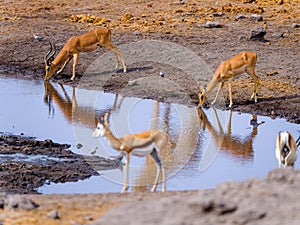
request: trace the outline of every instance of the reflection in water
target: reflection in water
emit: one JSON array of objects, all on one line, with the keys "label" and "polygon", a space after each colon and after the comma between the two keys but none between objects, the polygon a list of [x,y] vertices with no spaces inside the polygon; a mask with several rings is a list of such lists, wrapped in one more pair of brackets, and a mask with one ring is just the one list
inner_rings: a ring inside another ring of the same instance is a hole
[{"label": "reflection in water", "polygon": [[51,102],[53,102],[57,105],[63,114],[66,120],[70,123],[80,123],[87,127],[92,128],[96,127],[95,114],[95,109],[92,107],[82,106],[78,106],[75,94],[75,87],[72,87],[72,98],[69,97],[63,85],[59,83],[59,86],[63,93],[63,97],[54,87],[50,82],[44,80],[45,93],[44,98],[44,102],[48,105],[49,111],[49,115],[55,116],[55,112]]},{"label": "reflection in water", "polygon": [[[95,91],[89,91],[68,86],[28,80],[18,80],[0,77],[0,99],[1,105],[6,107],[0,107],[0,131],[15,134],[23,133],[27,136],[33,136],[39,139],[51,139],[56,142],[71,144],[72,151],[86,155],[91,155],[91,150],[96,150],[95,155],[105,157],[118,154],[115,150],[106,145],[104,141],[92,138],[91,134],[95,128],[96,124],[95,118],[97,114],[111,111],[111,127],[116,136],[122,136],[128,133],[136,133],[150,129],[160,129],[169,134],[172,143],[170,153],[163,155],[167,179],[167,190],[183,190],[207,188],[211,188],[224,181],[233,180],[243,180],[247,178],[264,176],[272,169],[277,167],[277,161],[274,154],[275,148],[275,138],[280,130],[289,130],[294,137],[298,135],[299,125],[289,123],[282,119],[272,119],[267,117],[259,116],[265,123],[258,127],[256,116],[221,110],[189,108],[183,105],[170,104],[149,100],[134,98],[126,98],[117,95]],[[42,188],[41,193],[66,193],[107,192],[120,190],[124,180],[124,172],[119,170],[98,172],[102,175],[86,181],[57,185],[52,184]],[[155,178],[156,168],[151,159],[137,159],[133,156],[132,161],[130,180],[134,190],[149,190]],[[299,159],[294,167],[299,168]],[[252,121],[251,126],[248,121]]]},{"label": "reflection in water", "polygon": [[[253,125],[252,132],[246,136],[240,136],[232,133],[232,110],[230,110],[229,118],[227,126],[227,131],[224,131],[220,120],[217,112],[215,108],[212,108],[215,118],[217,122],[217,129],[213,126],[206,115],[201,108],[198,108],[198,118],[201,128],[206,129],[209,131],[211,137],[214,141],[216,146],[214,150],[223,150],[232,156],[240,158],[244,161],[253,161],[253,140],[257,134],[258,125]],[[252,119],[249,124],[253,123],[253,121],[257,121],[257,116],[252,114]]]}]

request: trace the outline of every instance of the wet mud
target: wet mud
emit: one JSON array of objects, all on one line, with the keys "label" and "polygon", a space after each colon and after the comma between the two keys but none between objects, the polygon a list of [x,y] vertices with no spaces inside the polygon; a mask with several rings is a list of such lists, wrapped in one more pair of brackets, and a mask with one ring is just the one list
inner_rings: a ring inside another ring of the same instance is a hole
[{"label": "wet mud", "polygon": [[57,183],[74,182],[86,179],[92,176],[98,176],[97,170],[110,170],[122,167],[121,162],[102,158],[97,156],[85,156],[76,154],[69,150],[70,145],[54,143],[50,140],[38,141],[33,138],[28,138],[20,136],[16,136],[1,134],[0,139],[1,164],[0,169],[0,188],[1,192],[13,194],[29,194],[38,193],[37,189],[44,185],[52,183]]}]

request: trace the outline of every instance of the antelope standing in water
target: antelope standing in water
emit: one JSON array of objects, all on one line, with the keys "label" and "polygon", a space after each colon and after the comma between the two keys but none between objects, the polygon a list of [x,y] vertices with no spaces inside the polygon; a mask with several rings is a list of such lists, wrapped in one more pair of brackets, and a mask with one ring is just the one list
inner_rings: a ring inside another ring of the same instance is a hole
[{"label": "antelope standing in water", "polygon": [[287,131],[282,131],[284,132],[279,132],[279,133],[276,139],[276,150],[275,154],[278,161],[278,167],[280,168],[282,164],[286,167],[294,167],[294,164],[297,158],[297,144],[299,147],[300,140],[299,142],[300,136],[297,141],[297,143],[294,139],[291,134]]},{"label": "antelope standing in water", "polygon": [[145,156],[150,155],[156,163],[157,169],[156,177],[151,191],[153,192],[156,190],[160,173],[162,173],[162,192],[165,192],[166,188],[165,174],[165,170],[161,159],[160,152],[167,151],[169,139],[168,135],[164,132],[160,130],[151,130],[136,134],[128,134],[122,137],[118,138],[113,134],[109,126],[108,118],[109,114],[107,112],[105,115],[100,117],[98,122],[97,127],[93,133],[94,138],[101,136],[115,149],[122,152],[125,156],[125,179],[122,194],[128,190],[128,169],[131,155],[142,157],[147,157]]}]

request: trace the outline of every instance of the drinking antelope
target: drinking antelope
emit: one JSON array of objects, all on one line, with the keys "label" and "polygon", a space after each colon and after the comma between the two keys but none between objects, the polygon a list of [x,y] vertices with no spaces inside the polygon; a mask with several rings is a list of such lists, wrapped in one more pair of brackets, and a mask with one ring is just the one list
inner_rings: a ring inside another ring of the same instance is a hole
[{"label": "drinking antelope", "polygon": [[100,117],[98,121],[97,127],[93,133],[93,137],[96,138],[102,135],[106,141],[115,149],[122,152],[125,156],[125,179],[122,194],[128,190],[128,169],[130,161],[130,156],[133,155],[141,157],[145,157],[149,155],[153,158],[156,164],[157,168],[156,178],[151,191],[154,192],[156,189],[160,173],[161,170],[162,174],[162,192],[166,191],[165,176],[165,172],[162,160],[161,161],[160,151],[166,151],[168,146],[169,138],[167,134],[162,131],[158,130],[151,130],[136,134],[129,134],[119,138],[115,137],[110,129],[108,119],[108,113],[104,114],[106,115]]},{"label": "drinking antelope", "polygon": [[56,49],[54,45],[50,42],[50,51],[44,56],[46,74],[44,80],[49,79],[62,64],[61,69],[57,73],[57,74],[61,73],[69,61],[74,57],[73,64],[73,74],[71,80],[75,80],[75,70],[78,60],[80,52],[88,52],[96,50],[100,46],[110,50],[115,53],[116,69],[118,68],[118,56],[120,57],[123,67],[123,72],[126,73],[127,69],[125,63],[121,50],[120,50],[111,43],[111,31],[106,28],[100,28],[83,34],[79,36],[74,36],[69,39],[64,46],[55,59],[54,56],[56,53]]},{"label": "drinking antelope", "polygon": [[284,132],[279,132],[279,133],[276,139],[276,150],[275,154],[278,161],[278,167],[280,168],[282,163],[286,167],[291,166],[289,167],[294,167],[294,164],[297,158],[297,145],[294,139],[291,134],[287,131],[282,131]]},{"label": "drinking antelope", "polygon": [[219,93],[224,84],[224,82],[228,81],[229,93],[230,102],[229,107],[232,107],[233,103],[232,98],[232,81],[233,77],[237,76],[245,72],[249,74],[253,78],[254,82],[253,92],[251,98],[254,98],[254,101],[257,102],[257,90],[259,82],[258,78],[254,71],[256,62],[257,60],[257,56],[255,52],[240,52],[240,53],[227,60],[222,62],[217,69],[212,79],[207,86],[206,90],[200,85],[200,92],[198,96],[199,103],[198,104],[199,107],[203,105],[207,100],[207,96],[213,91],[215,87],[219,84],[218,90],[216,96],[211,104],[214,104],[217,99]]}]

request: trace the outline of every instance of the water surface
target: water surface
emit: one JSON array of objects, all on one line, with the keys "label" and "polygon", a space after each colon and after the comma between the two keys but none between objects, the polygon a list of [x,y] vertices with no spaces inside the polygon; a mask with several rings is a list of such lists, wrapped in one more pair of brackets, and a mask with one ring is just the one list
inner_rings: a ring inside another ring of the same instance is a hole
[{"label": "water surface", "polygon": [[[290,123],[283,119],[272,119],[268,117],[220,110],[212,108],[203,110],[176,104],[170,104],[144,99],[122,97],[114,94],[74,88],[70,86],[33,80],[13,79],[2,76],[0,80],[0,132],[35,137],[39,140],[51,139],[55,142],[70,144],[73,152],[85,155],[95,154],[106,158],[119,153],[110,147],[103,138],[94,139],[91,135],[96,125],[96,119],[98,115],[110,111],[110,124],[113,132],[117,137],[130,133],[136,133],[151,129],[161,129],[169,134],[172,144],[170,151],[163,153],[167,176],[167,190],[184,190],[212,188],[224,181],[239,181],[254,177],[263,177],[271,170],[278,166],[275,156],[275,139],[280,130],[289,130],[296,139],[298,135],[299,125]],[[98,171],[101,176],[94,176],[86,180],[61,184],[52,184],[43,186],[37,190],[43,194],[53,193],[90,193],[119,192],[122,188],[122,184],[124,177],[124,170],[112,170],[110,171]],[[140,191],[149,190],[154,180],[156,169],[151,159],[132,157],[130,171],[130,184],[134,186],[129,191]],[[254,120],[260,122],[265,122],[258,126],[252,126],[249,121]],[[16,155],[18,160],[29,160],[25,155]],[[2,155],[0,160],[4,160],[8,156]],[[294,167],[299,168],[299,159]],[[42,156],[36,156],[39,161]]]}]

